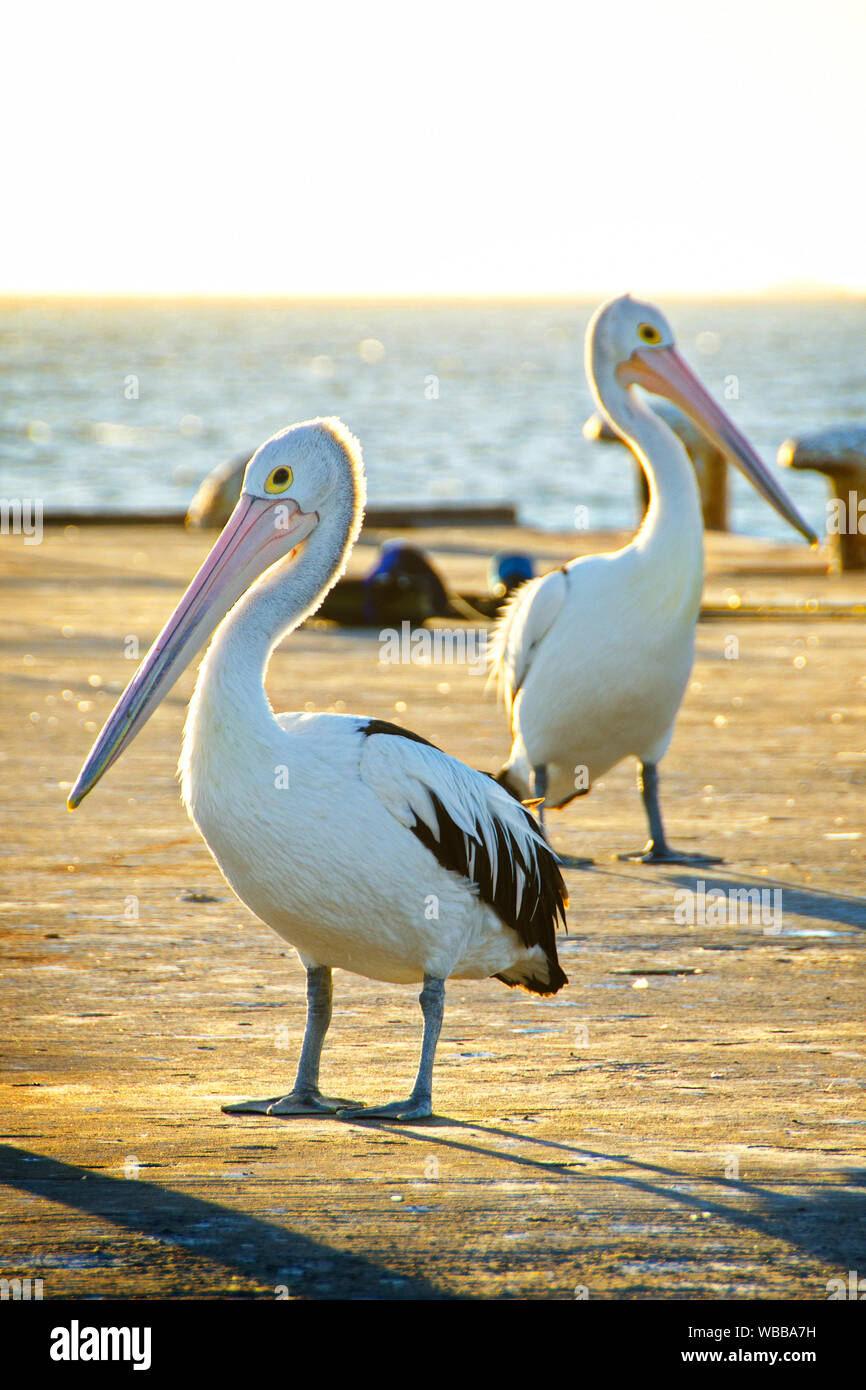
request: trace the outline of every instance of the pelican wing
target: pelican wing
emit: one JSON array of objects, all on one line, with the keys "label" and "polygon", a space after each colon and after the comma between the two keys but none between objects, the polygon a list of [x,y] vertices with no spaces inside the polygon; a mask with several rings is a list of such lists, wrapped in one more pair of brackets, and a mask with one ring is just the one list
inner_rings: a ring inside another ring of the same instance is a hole
[{"label": "pelican wing", "polygon": [[465,877],[504,923],[515,930],[525,946],[542,946],[551,965],[550,978],[553,989],[566,982],[556,960],[555,933],[559,922],[565,923],[566,891],[555,855],[528,810],[487,774],[476,771],[408,730],[372,719],[359,728],[365,739],[360,765],[361,777],[398,821],[416,835],[442,866]]},{"label": "pelican wing", "polygon": [[566,572],[560,569],[522,585],[507,602],[492,634],[489,647],[490,661],[489,683],[495,683],[500,698],[509,712],[530,668],[534,655],[562,608],[567,592]]}]

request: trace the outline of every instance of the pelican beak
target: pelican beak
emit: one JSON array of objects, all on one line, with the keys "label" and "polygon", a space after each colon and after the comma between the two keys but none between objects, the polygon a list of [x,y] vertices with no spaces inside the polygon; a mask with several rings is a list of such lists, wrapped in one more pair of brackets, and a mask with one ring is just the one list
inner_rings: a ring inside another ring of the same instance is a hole
[{"label": "pelican beak", "polygon": [[711,443],[744,473],[756,489],[780,515],[813,545],[818,545],[818,538],[761,460],[750,443],[708,393],[683,359],[673,347],[637,348],[628,360],[617,367],[617,378],[623,386],[636,384],[671,401],[689,417]]},{"label": "pelican beak", "polygon": [[255,579],[304,540],[319,522],[317,512],[303,513],[296,502],[286,497],[262,498],[243,493],[220,536],[114,708],[91,750],[67,801],[70,810],[75,809],[134,738],[195,656],[202,650],[220,622]]}]

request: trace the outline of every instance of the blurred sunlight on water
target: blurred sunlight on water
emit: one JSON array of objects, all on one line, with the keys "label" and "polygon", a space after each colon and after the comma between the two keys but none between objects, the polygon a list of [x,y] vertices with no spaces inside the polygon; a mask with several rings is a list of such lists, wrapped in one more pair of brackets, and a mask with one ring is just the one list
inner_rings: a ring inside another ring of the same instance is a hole
[{"label": "blurred sunlight on water", "polygon": [[[289,304],[273,302],[155,303],[6,303],[0,306],[2,390],[0,496],[42,497],[45,507],[102,511],[184,508],[199,481],[217,462],[255,446],[285,424],[322,414],[339,414],[362,441],[372,501],[513,500],[522,520],[553,529],[570,529],[576,504],[586,505],[591,529],[632,525],[636,514],[636,487],[626,451],[585,442],[580,429],[592,406],[583,370],[583,333],[594,304],[554,303]],[[866,301],[674,302],[665,306],[684,354],[771,466],[778,446],[789,433],[866,419]],[[794,536],[737,474],[732,512],[735,529],[768,536]],[[784,474],[785,486],[819,533],[823,533],[826,484],[819,476]],[[725,385],[734,376],[739,397],[725,399]]]}]

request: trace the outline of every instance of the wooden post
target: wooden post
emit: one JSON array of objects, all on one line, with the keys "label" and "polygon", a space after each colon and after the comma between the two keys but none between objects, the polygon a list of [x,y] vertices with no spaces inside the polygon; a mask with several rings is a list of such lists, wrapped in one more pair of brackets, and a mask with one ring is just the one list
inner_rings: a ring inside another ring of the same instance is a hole
[{"label": "wooden post", "polygon": [[827,534],[831,555],[831,568],[838,572],[866,569],[866,426],[853,425],[818,431],[787,439],[778,449],[777,462],[784,467],[821,472],[828,478],[830,495],[827,505]]}]

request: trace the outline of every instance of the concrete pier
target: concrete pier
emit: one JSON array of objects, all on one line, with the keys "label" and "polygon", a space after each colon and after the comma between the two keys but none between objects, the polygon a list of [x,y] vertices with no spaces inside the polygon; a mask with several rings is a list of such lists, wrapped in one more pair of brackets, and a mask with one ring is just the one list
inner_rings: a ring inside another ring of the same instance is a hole
[{"label": "concrete pier", "polygon": [[[221,1102],[289,1089],[303,1028],[304,975],[296,954],[234,899],[181,806],[174,774],[191,672],[74,817],[64,795],[114,700],[209,546],[211,538],[176,527],[47,529],[41,546],[6,537],[2,549],[3,893],[3,1130],[0,1142],[0,1276],[43,1279],[45,1297],[529,1298],[827,1299],[829,1281],[863,1270],[866,874],[864,868],[866,758],[866,591],[861,574],[826,575],[826,556],[729,535],[709,536],[706,596],[693,679],[661,777],[671,842],[725,856],[715,869],[623,864],[615,856],[646,838],[632,766],[624,765],[551,822],[553,845],[564,854],[594,856],[595,868],[566,873],[572,901],[560,955],[571,984],[547,1001],[490,982],[450,984],[434,1083],[435,1120],[407,1126],[226,1117]],[[480,768],[495,771],[509,746],[505,719],[468,665],[380,664],[378,634],[312,623],[276,653],[268,683],[275,708],[344,709],[401,722]],[[371,1103],[403,1094],[414,1073],[421,1030],[415,991],[335,973],[335,1014],[323,1061],[324,1086]],[[529,550],[541,571],[583,548],[611,548],[612,537],[495,529],[417,533],[455,590],[483,591],[489,553],[507,547]],[[368,568],[375,533],[355,552],[352,574]]]}]

